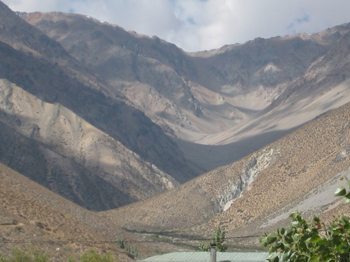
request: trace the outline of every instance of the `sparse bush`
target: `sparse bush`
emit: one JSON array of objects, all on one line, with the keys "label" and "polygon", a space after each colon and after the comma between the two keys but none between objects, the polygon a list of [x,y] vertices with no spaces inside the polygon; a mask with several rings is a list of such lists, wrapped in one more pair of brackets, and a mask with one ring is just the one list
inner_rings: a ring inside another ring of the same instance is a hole
[{"label": "sparse bush", "polygon": [[211,247],[211,246],[215,246],[216,250],[221,252],[225,252],[227,250],[227,246],[224,244],[225,240],[225,233],[224,229],[219,226],[214,232],[210,243],[205,243],[205,242],[200,244],[199,249],[202,251],[209,251]]},{"label": "sparse bush", "polygon": [[116,241],[119,247],[123,249],[127,252],[130,257],[135,258],[139,255],[137,247],[136,247],[132,245],[127,241],[123,238],[121,238]]},{"label": "sparse bush", "polygon": [[202,242],[201,244],[200,242],[199,250],[202,251],[209,251],[210,249],[210,244],[208,243]]},{"label": "sparse bush", "polygon": [[125,241],[122,237],[122,239],[118,239],[117,242],[118,246],[123,249],[125,249]]},{"label": "sparse bush", "polygon": [[127,245],[126,248],[126,250],[131,257],[134,258],[138,257],[139,253],[138,254],[138,250],[135,246],[129,245]]}]

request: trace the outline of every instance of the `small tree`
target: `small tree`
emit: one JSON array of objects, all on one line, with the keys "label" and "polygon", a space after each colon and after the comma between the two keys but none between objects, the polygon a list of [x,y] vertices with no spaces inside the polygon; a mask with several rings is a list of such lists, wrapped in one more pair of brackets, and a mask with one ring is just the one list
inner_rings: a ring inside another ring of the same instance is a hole
[{"label": "small tree", "polygon": [[201,243],[199,249],[203,251],[209,251],[211,247],[211,246],[215,246],[217,250],[217,251],[224,252],[227,250],[227,246],[224,244],[225,240],[225,233],[224,229],[219,226],[215,231],[210,242],[211,243]]},{"label": "small tree", "polygon": [[132,245],[126,240],[123,238],[121,238],[117,240],[118,247],[119,246],[121,249],[125,249],[130,257],[135,258],[139,255],[137,247]]}]

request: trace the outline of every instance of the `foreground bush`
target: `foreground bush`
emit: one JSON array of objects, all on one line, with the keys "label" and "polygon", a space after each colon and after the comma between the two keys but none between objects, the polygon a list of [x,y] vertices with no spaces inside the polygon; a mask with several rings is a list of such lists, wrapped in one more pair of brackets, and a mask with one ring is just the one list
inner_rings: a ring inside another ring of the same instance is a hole
[{"label": "foreground bush", "polygon": [[350,261],[350,221],[348,217],[343,217],[334,221],[328,226],[326,226],[320,222],[319,218],[315,217],[312,222],[308,222],[297,213],[291,214],[292,220],[291,226],[287,228],[282,228],[264,237],[261,241],[264,246],[269,248],[270,256],[268,261],[344,261]]},{"label": "foreground bush", "polygon": [[[268,248],[270,254],[268,261],[278,262],[279,261],[295,261],[302,262],[307,261],[314,262],[346,262],[350,261],[350,218],[345,216],[334,220],[328,225],[323,224],[317,216],[310,222],[306,221],[299,213],[293,213],[291,216],[292,221],[290,226],[286,228],[281,228],[274,232],[267,235],[261,239],[261,242],[264,247]],[[335,195],[344,197],[348,203],[349,202],[350,196],[350,192],[343,188],[341,188],[336,191]]]}]

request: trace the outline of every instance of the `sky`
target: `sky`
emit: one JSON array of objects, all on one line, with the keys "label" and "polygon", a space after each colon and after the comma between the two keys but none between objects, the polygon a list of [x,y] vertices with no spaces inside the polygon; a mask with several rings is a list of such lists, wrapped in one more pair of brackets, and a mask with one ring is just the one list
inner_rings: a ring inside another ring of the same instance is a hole
[{"label": "sky", "polygon": [[299,33],[314,33],[339,24],[350,22],[350,0],[1,0],[13,10],[29,12],[38,11],[44,12],[53,11],[67,12],[84,14],[105,22],[118,25],[128,30],[151,36],[155,35],[178,46],[187,51],[194,51],[214,49],[227,44],[242,43],[260,37],[268,37],[289,35]]}]

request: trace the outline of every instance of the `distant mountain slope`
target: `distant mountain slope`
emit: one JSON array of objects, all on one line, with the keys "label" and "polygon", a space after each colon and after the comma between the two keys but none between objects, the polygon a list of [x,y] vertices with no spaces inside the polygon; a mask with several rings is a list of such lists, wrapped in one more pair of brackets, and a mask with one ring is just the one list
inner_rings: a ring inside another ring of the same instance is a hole
[{"label": "distant mountain slope", "polygon": [[[15,56],[7,59],[19,59],[22,55],[23,65],[18,66],[18,72],[16,76],[9,76],[12,72],[8,69],[6,72],[11,81],[21,86],[36,96],[45,97],[51,102],[53,101],[61,103],[94,125],[103,130],[110,129],[107,133],[121,141],[125,146],[139,154],[143,158],[169,173],[181,182],[194,176],[193,167],[182,158],[182,154],[175,144],[167,137],[163,134],[162,130],[140,112],[131,107],[121,100],[120,96],[112,98],[103,93],[104,82],[99,79],[93,78],[91,72],[85,70],[85,66],[80,63],[67,54],[55,53],[55,48],[50,49],[50,55],[42,59],[26,54],[18,53],[17,58],[13,51],[5,50]],[[18,38],[23,39],[30,38],[30,35],[36,35],[47,39],[47,41],[35,41],[33,45],[38,46],[53,42],[55,47],[58,43],[48,37],[34,27],[26,23],[26,30],[18,33],[28,34]],[[20,17],[5,7],[2,8],[7,17],[17,17],[10,20],[8,27],[14,26],[21,27],[24,22]],[[31,74],[23,75],[22,69],[30,65],[36,65],[32,69],[26,68]],[[53,60],[50,58],[59,56],[62,61]],[[16,31],[10,36],[15,39]],[[11,66],[16,66],[15,61],[13,60]],[[3,70],[7,69],[5,65],[5,61]],[[46,73],[41,67],[45,67]],[[23,80],[28,80],[24,84]],[[169,153],[174,150],[174,154]],[[6,78],[5,74],[2,78]],[[28,77],[31,77],[30,82]]]},{"label": "distant mountain slope", "polygon": [[[300,125],[329,110],[350,102],[348,75],[344,74],[331,80],[327,71],[323,74],[326,81],[320,82],[322,70],[320,61],[332,56],[332,52],[337,52],[337,47],[350,31],[350,24],[338,26],[313,35],[300,35],[265,39],[259,38],[243,44],[229,45],[216,50],[194,53],[186,53],[175,46],[155,38],[151,38],[126,31],[119,27],[100,22],[80,15],[57,13],[20,14],[25,19],[51,37],[61,43],[68,53],[84,64],[99,77],[106,80],[105,92],[112,96],[124,96],[135,106],[170,133],[184,153],[185,157],[206,171],[239,159],[246,155],[279,138]],[[339,67],[334,64],[326,70],[332,71]],[[346,62],[346,55],[338,57]]]},{"label": "distant mountain slope", "polygon": [[[350,24],[345,24],[316,34],[253,40],[243,44],[232,45],[206,52],[186,53],[175,46],[155,37],[151,38],[128,32],[120,28],[79,15],[56,13],[14,14],[4,7],[2,11],[12,18],[3,22],[5,29],[24,25],[22,18],[34,26],[25,25],[25,30],[13,31],[20,36],[15,37],[7,33],[0,34],[4,42],[0,47],[0,77],[7,79],[47,103],[60,104],[102,132],[138,155],[142,159],[163,171],[162,177],[171,176],[180,183],[190,180],[200,173],[237,160],[272,142],[325,112],[350,102],[348,63]],[[26,32],[36,36],[28,45],[24,40]],[[153,188],[161,185],[164,190],[168,181],[162,184],[158,178]],[[44,41],[48,47],[36,47]],[[19,48],[12,43],[20,42]],[[149,196],[139,191],[138,195]],[[58,61],[49,57],[59,57]],[[171,134],[172,138],[164,134]]]},{"label": "distant mountain slope", "polygon": [[[99,79],[77,60],[68,54],[58,43],[27,23],[3,4],[0,3],[1,20],[0,42],[1,114],[0,121],[4,128],[1,132],[6,145],[10,141],[21,150],[8,151],[6,147],[0,146],[4,153],[0,158],[9,165],[42,184],[83,206],[96,210],[107,209],[145,198],[174,186],[179,182],[187,181],[200,173],[200,169],[185,159],[179,148],[163,131],[141,112],[125,102],[122,96],[109,97],[104,91],[105,82]],[[27,156],[27,160],[21,158],[22,153]],[[37,153],[38,159],[32,158]]]},{"label": "distant mountain slope", "polygon": [[[103,212],[105,216],[116,219],[122,226],[135,230],[146,231],[168,231],[177,230],[182,231],[186,234],[210,236],[213,229],[220,224],[227,228],[227,236],[252,235],[261,234],[287,218],[287,214],[294,210],[308,211],[312,214],[327,212],[337,206],[337,200],[333,195],[334,188],[341,184],[341,177],[350,175],[350,103],[321,116],[281,139],[259,150],[237,162],[212,171],[183,185],[179,188],[141,202],[112,211]],[[132,218],[126,222],[126,218],[132,214]]]},{"label": "distant mountain slope", "polygon": [[0,122],[3,127],[0,132],[3,140],[0,158],[3,162],[39,183],[85,207],[98,210],[111,208],[142,199],[177,185],[176,181],[162,172],[154,166],[141,160],[136,154],[127,149],[123,145],[85,121],[63,106],[44,102],[5,80],[0,80]]},{"label": "distant mountain slope", "polygon": [[[61,197],[42,187],[12,170],[0,163],[0,239],[2,244],[0,247],[0,252],[8,252],[15,248],[36,248],[42,250],[58,261],[66,261],[69,256],[75,256],[84,250],[95,249],[103,252],[110,251],[119,255],[121,261],[131,261],[122,251],[117,249],[115,244],[101,243],[107,240],[114,240],[117,232],[114,228],[110,228],[111,224],[107,221],[93,213],[73,204]],[[95,243],[100,241],[100,245]]]},{"label": "distant mountain slope", "polygon": [[14,47],[15,49],[19,50],[38,56],[48,59],[56,60],[65,59],[72,59],[67,52],[63,49],[61,45],[55,41],[49,38],[39,30],[33,27],[27,23],[6,6],[4,3],[0,2],[0,13],[2,18],[0,22],[1,27],[0,36],[1,42],[3,42]]},{"label": "distant mountain slope", "polygon": [[192,72],[191,64],[186,54],[174,45],[156,38],[151,38],[127,32],[116,26],[101,23],[83,16],[57,13],[45,14],[36,13],[32,14],[22,14],[23,18],[37,27],[55,40],[59,41],[70,54],[107,82],[109,86],[105,91],[113,96],[123,94],[136,106],[164,126],[164,117],[170,123],[184,124],[189,125],[190,120],[186,115],[187,110],[190,114],[201,114],[199,106],[194,98],[190,88],[183,77],[185,73]]},{"label": "distant mountain slope", "polygon": [[38,143],[19,134],[12,129],[0,122],[1,130],[1,156],[0,160],[9,166],[21,172],[31,179],[39,183],[82,206],[92,209],[99,210],[109,209],[132,201],[133,199],[127,194],[125,194],[99,176],[88,170],[74,161],[66,158],[56,153],[43,145],[38,144]]},{"label": "distant mountain slope", "polygon": [[[329,217],[332,212],[349,212],[331,195],[340,177],[349,175],[350,159],[350,24],[341,25],[316,34],[253,40],[246,43],[226,46],[216,50],[194,53],[186,53],[174,45],[154,37],[142,36],[105,23],[79,15],[56,13],[15,14],[0,1],[0,161],[31,179],[84,207],[95,210],[106,210],[139,200],[143,201],[114,210],[94,214],[82,209],[76,209],[93,221],[97,217],[112,227],[122,226],[130,230],[179,232],[180,236],[189,235],[210,236],[213,228],[220,224],[226,227],[228,235],[257,235],[285,222],[287,214],[296,209]],[[10,200],[6,200],[1,208],[12,216],[20,216],[21,210],[12,214]],[[74,212],[74,222],[86,221]],[[195,177],[207,170],[213,170],[199,177]],[[166,190],[163,194],[152,196]]]},{"label": "distant mountain slope", "polygon": [[25,90],[45,101],[51,103],[58,103],[68,108],[81,117],[90,123],[114,138],[120,141],[126,146],[137,153],[145,159],[157,165],[163,170],[165,170],[179,181],[183,181],[194,176],[193,172],[177,147],[162,131],[159,127],[154,124],[142,113],[129,106],[120,100],[110,99],[103,94],[85,86],[75,79],[64,73],[59,67],[52,64],[21,53],[1,43],[0,48],[0,56],[2,60],[0,67],[0,77],[8,80],[20,86]]},{"label": "distant mountain slope", "polygon": [[307,67],[321,55],[325,53],[328,47],[311,38],[305,39],[298,37],[287,39],[279,38],[254,40],[242,45],[227,47],[215,52],[188,55],[173,45],[155,38],[150,38],[127,32],[120,28],[103,23],[78,15],[55,13],[44,14],[34,13],[21,16],[57,41],[73,56],[86,65],[99,76],[107,81],[110,94],[122,93],[135,105],[157,122],[171,130],[177,137],[191,140],[226,129],[254,117],[254,112],[262,109],[284,90],[285,83],[302,75]]}]

